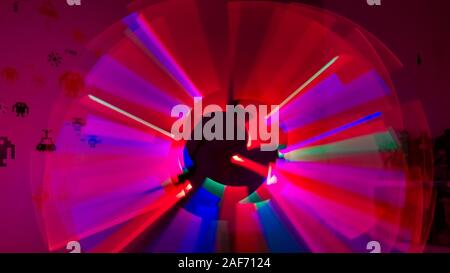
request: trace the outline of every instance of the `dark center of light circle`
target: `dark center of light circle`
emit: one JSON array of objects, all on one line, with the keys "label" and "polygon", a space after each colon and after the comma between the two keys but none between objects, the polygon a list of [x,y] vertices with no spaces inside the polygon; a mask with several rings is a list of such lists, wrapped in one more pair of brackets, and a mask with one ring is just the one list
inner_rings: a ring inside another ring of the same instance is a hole
[{"label": "dark center of light circle", "polygon": [[[186,177],[191,183],[195,189],[201,186],[207,178],[211,179],[223,185],[232,186],[247,186],[249,195],[255,191],[266,179],[266,177],[242,166],[238,166],[230,160],[234,155],[238,155],[244,158],[268,167],[271,163],[276,161],[278,155],[278,151],[261,151],[260,147],[250,150],[247,149],[248,136],[245,132],[245,140],[237,140],[237,132],[244,130],[243,126],[239,125],[235,116],[234,129],[235,136],[233,140],[226,140],[227,128],[226,124],[225,113],[223,113],[223,140],[195,140],[192,133],[191,140],[187,141],[185,148],[186,148],[187,155],[192,163]],[[210,117],[203,117],[202,122],[203,125],[213,118],[215,113]]]}]

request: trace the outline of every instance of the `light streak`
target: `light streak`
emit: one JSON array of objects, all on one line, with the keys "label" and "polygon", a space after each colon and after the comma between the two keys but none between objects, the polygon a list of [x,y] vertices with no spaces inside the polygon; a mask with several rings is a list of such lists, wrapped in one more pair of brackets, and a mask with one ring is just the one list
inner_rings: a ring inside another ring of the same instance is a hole
[{"label": "light streak", "polygon": [[115,106],[97,97],[90,94],[88,96],[91,100],[104,106],[125,116],[158,132],[170,138],[175,139],[174,135],[153,124],[150,123],[134,115]]},{"label": "light streak", "polygon": [[323,67],[311,77],[297,89],[280,104],[274,109],[266,116],[266,119],[269,119],[274,113],[278,111],[284,106],[287,104],[295,97],[307,87],[330,67],[339,59],[338,55],[331,60]]}]

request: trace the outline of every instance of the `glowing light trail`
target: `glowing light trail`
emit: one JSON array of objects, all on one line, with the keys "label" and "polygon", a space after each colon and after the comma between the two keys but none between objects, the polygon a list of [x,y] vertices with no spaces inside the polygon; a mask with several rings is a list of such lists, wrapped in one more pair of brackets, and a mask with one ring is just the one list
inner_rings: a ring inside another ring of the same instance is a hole
[{"label": "glowing light trail", "polygon": [[231,157],[231,162],[234,164],[242,167],[252,171],[262,176],[266,176],[268,172],[268,167],[265,166],[257,162],[244,157],[240,155],[235,155]]},{"label": "glowing light trail", "polygon": [[365,117],[359,119],[343,126],[336,128],[322,134],[303,141],[287,149],[283,150],[283,153],[285,153],[296,150],[320,140],[330,136],[344,131],[348,129],[359,125],[377,118],[381,117],[382,113],[381,112],[377,112],[372,114]]},{"label": "glowing light trail", "polygon": [[[128,24],[133,33],[126,33],[129,35],[133,35],[139,40],[131,39],[139,44],[137,45],[143,45],[156,60],[165,70],[165,71],[183,87],[185,91],[193,97],[201,97],[202,95],[198,88],[195,85],[181,66],[180,66],[154,30],[151,25],[142,14],[136,15],[136,14],[129,17]],[[136,28],[140,29],[142,33],[138,32]]]},{"label": "glowing light trail", "polygon": [[339,59],[339,56],[336,56],[310,78],[297,89],[280,104],[266,116],[266,119],[269,119],[274,113],[278,111],[284,106],[287,104],[295,97],[307,87],[330,67]]},{"label": "glowing light trail", "polygon": [[175,139],[174,135],[138,117],[119,108],[103,100],[92,95],[88,95],[88,96],[91,100],[104,106],[125,116],[146,126],[170,138]]}]

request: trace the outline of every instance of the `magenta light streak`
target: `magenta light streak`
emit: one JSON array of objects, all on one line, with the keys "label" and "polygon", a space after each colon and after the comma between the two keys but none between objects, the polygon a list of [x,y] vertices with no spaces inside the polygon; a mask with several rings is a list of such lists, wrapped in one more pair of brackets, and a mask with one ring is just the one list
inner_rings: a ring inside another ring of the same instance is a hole
[{"label": "magenta light streak", "polygon": [[180,104],[180,101],[172,97],[153,85],[148,81],[137,75],[121,64],[109,56],[105,55],[100,60],[90,72],[86,79],[88,86],[96,88],[135,104],[141,105],[164,114],[169,115],[173,106]]},{"label": "magenta light streak", "polygon": [[[284,190],[286,201],[290,205],[292,210],[297,211],[303,210],[321,222],[324,226],[348,239],[354,238],[365,233],[373,227],[378,220],[375,210],[362,212],[350,207],[337,203],[333,200],[329,200],[320,196],[319,194],[305,191],[300,188],[289,185]],[[370,198],[366,201],[370,202]],[[299,196],[302,200],[299,201]]]},{"label": "magenta light streak", "polygon": [[369,102],[391,95],[391,92],[388,87],[374,70],[362,75],[358,78],[347,84],[342,83],[336,74],[334,74],[319,83],[308,92],[297,98],[281,110],[280,115],[284,125],[290,130],[296,129],[346,111]]},{"label": "magenta light streak", "polygon": [[171,77],[175,79],[191,97],[202,97],[201,93],[180,65],[176,61],[175,59],[160,39],[150,24],[144,17],[142,14],[134,14],[125,19],[126,23],[139,40]]},{"label": "magenta light streak", "polygon": [[[133,146],[133,143],[138,143],[144,148],[152,146],[159,147],[161,152],[167,151],[172,143],[170,139],[160,137],[138,129],[120,123],[105,119],[99,116],[89,115],[86,119],[86,125],[82,129],[82,133],[85,135],[93,135],[114,140],[113,142],[119,146]],[[126,145],[127,142],[131,145]]]},{"label": "magenta light streak", "polygon": [[[380,168],[366,168],[354,166],[348,166],[332,164],[311,162],[297,162],[277,161],[276,169],[286,171],[297,175],[303,177],[315,180],[353,192],[366,197],[369,199],[374,198],[377,190],[384,188],[399,189],[395,192],[401,193],[406,184],[406,179],[403,172],[399,170],[382,170],[382,161],[376,162],[376,158],[373,158],[374,162],[374,166],[380,163]],[[403,195],[396,195],[391,195],[379,196],[380,200],[394,206],[400,206],[404,201]]]}]

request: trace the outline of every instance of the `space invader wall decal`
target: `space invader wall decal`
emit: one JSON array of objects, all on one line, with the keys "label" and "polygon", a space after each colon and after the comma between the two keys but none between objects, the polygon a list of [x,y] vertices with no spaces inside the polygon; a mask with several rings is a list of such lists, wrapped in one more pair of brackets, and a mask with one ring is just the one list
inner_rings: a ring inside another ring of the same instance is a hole
[{"label": "space invader wall decal", "polygon": [[5,161],[8,157],[8,151],[10,151],[10,157],[11,159],[15,159],[15,145],[6,137],[0,137],[0,167],[5,167],[7,166]]},{"label": "space invader wall decal", "polygon": [[29,113],[29,107],[26,103],[22,102],[18,102],[14,104],[12,108],[12,111],[15,112],[17,117],[24,117],[28,115]]},{"label": "space invader wall decal", "polygon": [[2,114],[6,114],[8,109],[9,109],[8,105],[1,103],[0,104],[0,113]]},{"label": "space invader wall decal", "polygon": [[102,142],[100,138],[98,136],[92,135],[88,135],[81,138],[82,143],[83,142],[87,142],[88,146],[91,148],[96,148],[98,144],[100,144]]},{"label": "space invader wall decal", "polygon": [[43,133],[44,134],[39,143],[36,147],[36,150],[40,152],[52,152],[56,151],[56,145],[54,144],[53,137],[52,139],[49,135],[52,131],[53,130],[45,129],[43,131],[42,129]]}]

